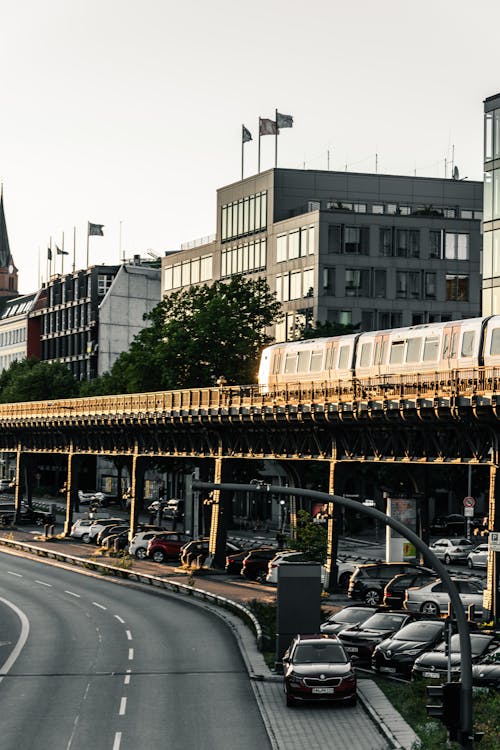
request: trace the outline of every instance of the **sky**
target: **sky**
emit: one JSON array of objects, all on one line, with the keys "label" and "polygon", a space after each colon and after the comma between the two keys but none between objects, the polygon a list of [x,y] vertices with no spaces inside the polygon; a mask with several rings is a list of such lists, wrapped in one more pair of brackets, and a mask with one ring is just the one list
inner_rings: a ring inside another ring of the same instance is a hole
[{"label": "sky", "polygon": [[[500,92],[500,70],[494,30],[500,29],[499,0],[421,0],[416,4],[401,0],[312,0],[253,0],[249,4],[230,0],[67,0],[0,0],[0,171],[11,251],[19,273],[19,291],[34,292],[47,275],[47,248],[50,241],[69,251],[63,271],[71,269],[76,226],[76,268],[86,267],[87,221],[104,225],[104,236],[90,237],[89,264],[118,263],[121,257],[157,255],[216,232],[216,190],[241,178],[241,132],[243,123],[254,137],[244,148],[245,177],[257,172],[258,117],[273,118],[276,111],[294,116],[293,127],[280,131],[277,166],[286,168],[327,169],[439,177],[450,176],[453,163],[458,166],[461,178],[482,180],[483,99]],[[274,166],[274,137],[261,138],[261,171]],[[61,271],[61,255],[54,269]]]}]

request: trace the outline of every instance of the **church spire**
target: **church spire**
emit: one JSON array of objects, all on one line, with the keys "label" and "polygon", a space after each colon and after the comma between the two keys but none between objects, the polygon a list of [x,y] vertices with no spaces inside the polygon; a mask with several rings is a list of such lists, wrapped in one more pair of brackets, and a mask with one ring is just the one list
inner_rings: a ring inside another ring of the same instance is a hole
[{"label": "church spire", "polygon": [[14,297],[18,295],[18,284],[17,271],[10,250],[4,210],[3,193],[3,182],[0,187],[0,298],[7,296]]}]

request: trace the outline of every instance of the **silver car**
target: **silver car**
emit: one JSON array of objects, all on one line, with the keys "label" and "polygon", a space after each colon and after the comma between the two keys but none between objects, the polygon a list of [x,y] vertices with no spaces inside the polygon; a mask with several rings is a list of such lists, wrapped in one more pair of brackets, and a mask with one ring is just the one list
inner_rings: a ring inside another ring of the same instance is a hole
[{"label": "silver car", "polygon": [[478,545],[474,550],[473,550],[468,554],[467,561],[468,566],[470,569],[477,568],[487,568],[488,558],[488,543]]},{"label": "silver car", "polygon": [[[437,615],[448,611],[449,596],[442,581],[439,579],[423,586],[407,589],[403,607],[411,612],[420,612],[429,615]],[[465,610],[469,605],[474,604],[476,614],[482,613],[483,601],[483,582],[470,578],[454,578],[453,581],[458,589],[459,595]]]},{"label": "silver car", "polygon": [[458,538],[442,538],[430,545],[430,549],[439,559],[444,561],[447,565],[453,562],[466,562],[468,554],[475,546],[463,536]]}]

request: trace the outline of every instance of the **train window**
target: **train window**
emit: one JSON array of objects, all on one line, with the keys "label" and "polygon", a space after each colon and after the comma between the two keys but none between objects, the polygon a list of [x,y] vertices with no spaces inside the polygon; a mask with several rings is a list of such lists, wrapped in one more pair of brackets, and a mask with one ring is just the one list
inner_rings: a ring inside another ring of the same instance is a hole
[{"label": "train window", "polygon": [[405,341],[397,341],[392,343],[391,347],[390,356],[389,360],[390,364],[402,364],[404,355]]},{"label": "train window", "polygon": [[427,337],[425,340],[423,354],[423,362],[429,362],[435,361],[438,359],[439,341],[437,337]]},{"label": "train window", "polygon": [[422,338],[418,337],[419,338],[413,338],[408,340],[408,343],[406,355],[406,363],[414,363],[419,362],[421,358]]},{"label": "train window", "polygon": [[313,372],[319,372],[322,368],[323,353],[322,350],[317,350],[312,352],[311,356],[310,371]]},{"label": "train window", "polygon": [[443,349],[443,359],[445,359],[449,357],[450,336],[449,334],[445,334],[444,338]]},{"label": "train window", "polygon": [[461,357],[469,357],[473,356],[474,351],[475,335],[475,331],[466,331],[463,335],[462,341],[461,352]]},{"label": "train window", "polygon": [[284,372],[287,374],[292,374],[296,372],[297,366],[297,353],[288,353],[286,356]]},{"label": "train window", "polygon": [[362,345],[360,359],[360,367],[367,367],[371,365],[372,343],[367,343]]},{"label": "train window", "polygon": [[272,365],[272,374],[276,374],[280,373],[281,369],[281,353],[282,352],[278,351],[274,353]]},{"label": "train window", "polygon": [[375,342],[374,361],[374,365],[379,365],[383,363],[385,359],[386,345],[385,340]]},{"label": "train window", "polygon": [[347,369],[349,366],[349,352],[350,346],[341,346],[340,349],[338,365],[339,370]]},{"label": "train window", "polygon": [[490,355],[500,355],[500,328],[496,328],[492,330],[492,333],[490,351]]},{"label": "train window", "polygon": [[326,351],[325,362],[325,370],[330,370],[333,366],[332,361],[333,363],[333,355],[334,351],[333,347],[329,347]]},{"label": "train window", "polygon": [[310,349],[305,351],[299,351],[298,356],[297,373],[304,373],[309,371],[310,353],[311,355]]},{"label": "train window", "polygon": [[457,339],[458,337],[456,332],[453,332],[451,338],[451,345],[450,358],[456,358],[457,356]]}]

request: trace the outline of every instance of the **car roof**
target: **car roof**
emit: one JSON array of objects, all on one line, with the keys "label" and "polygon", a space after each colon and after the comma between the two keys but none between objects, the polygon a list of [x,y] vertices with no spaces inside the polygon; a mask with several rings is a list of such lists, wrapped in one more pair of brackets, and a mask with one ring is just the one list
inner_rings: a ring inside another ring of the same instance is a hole
[{"label": "car roof", "polygon": [[294,641],[323,641],[328,640],[336,642],[341,643],[341,641],[337,635],[328,633],[316,633],[312,634],[296,634]]}]

